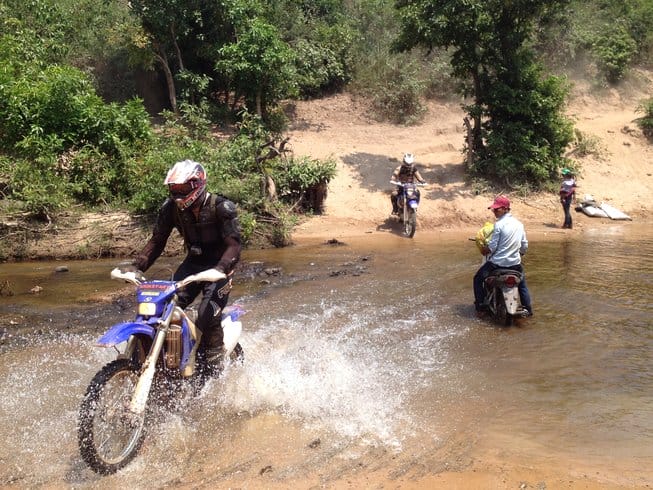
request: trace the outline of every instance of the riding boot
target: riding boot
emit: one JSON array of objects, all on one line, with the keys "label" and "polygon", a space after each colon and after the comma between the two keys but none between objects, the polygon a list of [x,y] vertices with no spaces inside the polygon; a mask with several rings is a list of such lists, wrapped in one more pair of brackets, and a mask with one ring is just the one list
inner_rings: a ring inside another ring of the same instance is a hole
[{"label": "riding boot", "polygon": [[224,367],[225,350],[223,340],[223,333],[221,327],[217,327],[208,332],[207,331],[205,347],[205,358],[208,371],[211,375],[216,376],[220,374]]}]

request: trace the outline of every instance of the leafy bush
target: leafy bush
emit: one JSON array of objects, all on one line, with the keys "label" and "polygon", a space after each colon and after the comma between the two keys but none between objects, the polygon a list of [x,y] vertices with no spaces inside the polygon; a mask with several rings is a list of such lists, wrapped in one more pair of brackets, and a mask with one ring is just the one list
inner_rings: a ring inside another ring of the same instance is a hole
[{"label": "leafy bush", "polygon": [[416,74],[417,67],[414,63],[406,66],[388,66],[388,73],[380,84],[373,89],[373,108],[378,117],[396,124],[410,125],[419,122],[426,110],[421,101],[421,96],[424,89],[424,84]]},{"label": "leafy bush", "polygon": [[243,244],[247,245],[251,241],[257,227],[257,222],[256,215],[250,211],[240,209],[238,212],[238,216],[241,227],[241,237]]},{"label": "leafy bush", "polygon": [[53,213],[70,205],[71,199],[66,181],[56,174],[54,170],[57,163],[47,156],[32,160],[19,159],[14,162],[15,166],[10,185],[12,189],[12,197],[23,202],[24,209],[38,219],[50,222]]},{"label": "leafy bush", "polygon": [[649,98],[641,103],[636,109],[636,112],[640,113],[644,113],[644,116],[636,119],[636,122],[646,137],[653,138],[653,98]]},{"label": "leafy bush", "polygon": [[52,153],[60,153],[73,147],[94,146],[101,151],[113,156],[132,151],[134,146],[144,144],[150,136],[149,118],[140,101],[132,100],[123,105],[105,103],[96,95],[89,77],[73,67],[53,65],[42,71],[37,78],[19,78],[10,83],[0,85],[0,147],[8,151],[17,150],[25,156],[39,155],[45,150]]},{"label": "leafy bush", "polygon": [[322,202],[326,196],[326,186],[336,173],[336,165],[334,160],[321,161],[312,159],[308,157],[297,159],[292,159],[279,163],[273,170],[273,179],[276,183],[279,197],[293,206],[300,204],[301,209],[310,209],[317,212],[321,211]]},{"label": "leafy bush", "polygon": [[517,81],[512,73],[503,74],[510,80],[511,85],[504,83],[502,78],[487,88],[488,119],[483,125],[485,143],[470,171],[472,175],[514,187],[526,185],[537,189],[555,175],[558,168],[566,166],[567,160],[564,156],[567,147],[573,138],[573,124],[563,115],[562,110],[569,87],[564,79],[557,77],[542,77],[541,68],[537,63],[529,62],[526,56]]},{"label": "leafy bush", "polygon": [[596,136],[585,133],[577,129],[574,129],[574,139],[572,143],[573,147],[572,153],[576,156],[581,157],[592,155],[599,157],[603,156],[606,150],[602,147],[600,139]]},{"label": "leafy bush", "polygon": [[637,51],[637,45],[625,28],[621,25],[617,25],[612,29],[606,30],[597,36],[593,43],[593,52],[597,59],[597,64],[600,72],[603,73],[608,82],[615,83],[622,79]]}]

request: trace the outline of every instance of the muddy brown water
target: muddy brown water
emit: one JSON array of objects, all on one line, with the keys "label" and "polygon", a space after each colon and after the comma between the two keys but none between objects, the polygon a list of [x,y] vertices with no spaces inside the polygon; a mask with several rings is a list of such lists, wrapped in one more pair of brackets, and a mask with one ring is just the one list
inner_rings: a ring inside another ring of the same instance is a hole
[{"label": "muddy brown water", "polygon": [[[76,446],[76,416],[83,392],[94,374],[113,354],[93,346],[95,338],[113,322],[131,317],[133,304],[129,295],[105,303],[97,300],[125,287],[107,278],[117,260],[0,264],[0,282],[8,281],[14,296],[0,296],[0,486],[63,488],[155,488],[177,486],[212,488],[282,486],[305,479],[327,486],[359,471],[386,471],[389,479],[403,475],[415,476],[465,468],[477,459],[546,463],[613,484],[653,485],[653,234],[650,227],[631,223],[600,224],[555,240],[533,238],[525,264],[536,316],[507,329],[474,317],[470,282],[480,257],[471,242],[421,232],[412,240],[393,235],[376,235],[347,240],[344,245],[329,245],[318,241],[284,249],[244,252],[243,262],[251,266],[238,280],[230,300],[245,305],[243,345],[247,362],[207,386],[199,399],[187,400],[152,428],[141,454],[119,474],[100,478],[83,465]],[[162,258],[151,273],[167,278],[175,261]],[[44,289],[36,295],[28,291],[37,285]],[[65,264],[68,272],[54,272]]]}]

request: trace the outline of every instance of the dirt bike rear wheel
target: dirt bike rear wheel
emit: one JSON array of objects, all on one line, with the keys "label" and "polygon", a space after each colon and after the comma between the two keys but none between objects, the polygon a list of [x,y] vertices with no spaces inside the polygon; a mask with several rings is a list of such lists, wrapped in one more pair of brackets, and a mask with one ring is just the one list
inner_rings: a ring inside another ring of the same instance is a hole
[{"label": "dirt bike rear wheel", "polygon": [[404,222],[404,231],[406,235],[410,238],[414,236],[416,229],[416,211],[413,209],[408,209],[406,218]]},{"label": "dirt bike rear wheel", "polygon": [[100,474],[111,474],[128,464],[136,455],[142,444],[145,436],[145,414],[135,415],[128,408],[139,377],[139,365],[128,359],[118,359],[103,367],[91,381],[81,404],[79,415],[78,440],[81,456],[91,469]]}]

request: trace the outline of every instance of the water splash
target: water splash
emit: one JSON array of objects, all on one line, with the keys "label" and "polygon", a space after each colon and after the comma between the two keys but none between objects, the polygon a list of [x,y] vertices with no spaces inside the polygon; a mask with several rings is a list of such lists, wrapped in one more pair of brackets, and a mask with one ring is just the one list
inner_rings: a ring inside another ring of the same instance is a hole
[{"label": "water splash", "polygon": [[406,360],[405,350],[411,351],[416,370],[438,371],[439,362],[430,362],[418,351],[429,348],[429,358],[433,357],[433,344],[439,340],[438,335],[416,335],[405,344],[400,341],[402,335],[409,337],[417,320],[391,323],[379,322],[378,318],[391,318],[386,311],[351,313],[351,305],[331,305],[324,301],[318,311],[274,319],[254,332],[246,332],[242,341],[246,354],[246,364],[234,379],[221,386],[222,400],[238,411],[254,412],[273,409],[311,426],[333,431],[346,438],[363,438],[392,447],[400,448],[402,439],[414,424],[410,411],[404,402],[413,388],[405,366],[401,366]]}]

